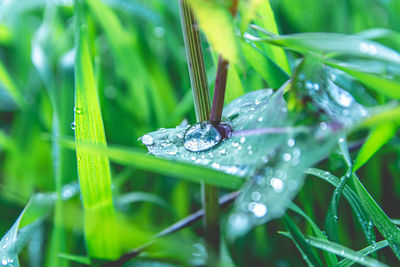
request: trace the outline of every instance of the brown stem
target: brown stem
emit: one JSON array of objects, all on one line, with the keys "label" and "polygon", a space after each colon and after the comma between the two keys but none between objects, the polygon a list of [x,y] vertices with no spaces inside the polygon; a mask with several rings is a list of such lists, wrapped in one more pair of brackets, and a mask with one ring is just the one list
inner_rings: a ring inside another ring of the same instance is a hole
[{"label": "brown stem", "polygon": [[[220,123],[223,109],[225,94],[227,77],[228,73],[229,63],[227,60],[223,59],[221,54],[218,59],[218,64],[215,84],[214,91],[210,120],[214,125],[218,125]],[[233,17],[236,15],[238,7],[238,0],[232,0],[232,4],[230,8],[230,11]]]},{"label": "brown stem", "polygon": [[226,88],[227,75],[228,73],[229,63],[228,61],[223,59],[222,56],[219,56],[218,63],[218,67],[216,77],[212,106],[210,118],[211,122],[215,124],[220,124],[223,108]]}]

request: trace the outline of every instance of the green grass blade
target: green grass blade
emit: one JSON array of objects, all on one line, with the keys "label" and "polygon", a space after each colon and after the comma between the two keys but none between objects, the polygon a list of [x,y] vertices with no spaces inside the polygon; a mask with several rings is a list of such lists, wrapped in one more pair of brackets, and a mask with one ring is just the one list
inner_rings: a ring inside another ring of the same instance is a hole
[{"label": "green grass blade", "polygon": [[[77,157],[78,172],[81,194],[85,215],[85,235],[89,256],[97,258],[115,258],[119,256],[119,247],[117,236],[114,232],[117,227],[111,189],[111,174],[108,156],[90,154],[78,147],[76,151]],[[95,82],[91,58],[89,50],[87,26],[84,20],[84,15],[80,1],[75,1],[75,31],[76,37],[75,80],[75,139],[77,143],[89,142],[106,148],[106,141],[100,108],[96,83]]]},{"label": "green grass blade", "polygon": [[315,252],[310,246],[307,242],[304,236],[299,229],[291,219],[286,215],[283,216],[283,220],[284,222],[286,227],[292,236],[294,241],[301,249],[304,253],[306,257],[305,259],[306,261],[307,262],[313,266],[323,266],[321,261],[318,256]]},{"label": "green grass blade", "polygon": [[383,267],[388,265],[382,263],[375,259],[366,256],[358,252],[336,243],[312,237],[306,237],[307,243],[315,247],[329,252],[345,258],[350,259],[364,266],[379,267]]},{"label": "green grass blade", "polygon": [[340,63],[328,59],[324,60],[326,64],[343,71],[354,77],[367,87],[372,89],[380,93],[382,93],[392,98],[396,99],[400,99],[400,83],[388,77],[379,74],[371,73],[359,70],[354,66],[348,65],[350,64]]},{"label": "green grass blade", "polygon": [[187,0],[193,10],[194,14],[195,14],[201,29],[205,34],[213,49],[225,59],[234,65],[238,60],[238,49],[235,34],[233,19],[229,11],[217,3],[217,1],[209,1]]},{"label": "green grass blade", "polygon": [[272,88],[279,88],[289,79],[289,75],[273,61],[255,46],[247,41],[242,41],[241,43],[242,51],[248,62],[263,78]]},{"label": "green grass blade", "polygon": [[398,259],[400,259],[400,230],[388,217],[381,208],[375,201],[361,183],[356,175],[353,172],[352,179],[353,183],[356,190],[360,198],[365,209],[369,215],[372,220],[374,224],[382,235],[388,242],[392,250]]},{"label": "green grass blade", "polygon": [[[108,146],[108,148],[84,144],[76,144],[79,149],[91,154],[98,155],[102,155],[109,158],[113,161],[120,164],[134,167],[135,169],[157,173],[163,175],[170,176],[189,181],[199,183],[203,181],[207,184],[213,185],[229,189],[238,189],[243,184],[244,180],[236,176],[234,176],[208,168],[198,166],[154,157],[150,155],[146,155],[142,150],[117,146]],[[76,145],[72,142],[64,139],[59,141],[65,146],[69,148],[74,149]]]},{"label": "green grass blade", "polygon": [[[356,216],[357,220],[358,220],[366,238],[368,243],[372,244],[375,240],[375,236],[371,219],[370,218],[363,206],[360,199],[356,193],[346,184],[343,189],[343,194],[347,200]],[[313,168],[309,168],[304,172],[306,173],[322,179],[328,182],[334,186],[334,187],[338,187],[340,183],[340,179],[333,175],[328,172],[321,170]]]},{"label": "green grass blade", "polygon": [[[389,245],[386,239],[382,241],[378,242],[371,245],[357,252],[361,255],[363,256],[367,256],[379,250],[388,246],[390,246]],[[340,263],[336,266],[339,267],[349,267],[355,263],[355,261],[347,258],[339,262]]]},{"label": "green grass blade", "polygon": [[376,127],[372,129],[366,141],[361,148],[357,156],[354,164],[353,171],[357,171],[361,167],[384,145],[394,137],[398,129],[397,123],[386,123],[388,124],[383,124]]},{"label": "green grass blade", "polygon": [[1,61],[0,62],[0,83],[10,96],[17,105],[20,108],[24,106],[25,102],[14,81]]},{"label": "green grass blade", "polygon": [[[291,203],[289,207],[289,209],[295,212],[301,216],[306,219],[306,221],[310,224],[313,231],[316,236],[317,237],[321,239],[327,240],[327,238],[324,234],[316,224],[308,215],[304,213],[304,211],[299,208],[296,204],[292,203]],[[328,266],[336,266],[338,262],[337,258],[334,254],[323,251],[323,254],[326,262]]]},{"label": "green grass blade", "polygon": [[322,54],[331,53],[334,55],[347,55],[386,61],[399,65],[400,63],[400,54],[396,51],[392,49],[375,42],[362,38],[358,36],[333,33],[300,33],[298,34],[294,34],[270,37],[268,38],[259,38],[250,36],[248,37],[254,41],[262,41],[284,47],[303,53],[307,53],[311,51]]}]

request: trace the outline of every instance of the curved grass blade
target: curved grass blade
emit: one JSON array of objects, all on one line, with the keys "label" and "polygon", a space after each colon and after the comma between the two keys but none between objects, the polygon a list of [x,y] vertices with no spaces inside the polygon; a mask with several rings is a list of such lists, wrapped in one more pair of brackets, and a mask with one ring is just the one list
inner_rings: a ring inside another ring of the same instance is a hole
[{"label": "curved grass blade", "polygon": [[358,194],[367,213],[368,213],[374,224],[382,235],[388,242],[392,250],[398,259],[400,259],[400,230],[388,217],[381,208],[375,201],[361,183],[354,172],[352,175],[352,180],[354,184],[355,189]]},{"label": "curved grass blade", "polygon": [[306,257],[304,258],[307,263],[312,266],[323,266],[321,261],[317,254],[315,252],[310,246],[304,236],[294,222],[286,215],[282,216],[286,227],[290,233],[293,238],[293,240],[297,246],[301,249]]},{"label": "curved grass blade", "polygon": [[54,194],[35,194],[30,200],[12,227],[3,237],[0,242],[0,262],[2,266],[13,267],[19,267],[18,254],[29,240],[31,239],[34,232],[40,224],[41,219],[49,212],[53,205],[56,198]]},{"label": "curved grass blade", "polygon": [[392,98],[396,99],[400,99],[400,83],[396,81],[391,78],[381,75],[367,72],[357,69],[357,67],[341,62],[340,63],[329,59],[324,59],[324,62],[328,65],[343,71],[354,77],[367,87],[372,89],[380,93],[382,93]]},{"label": "curved grass blade", "polygon": [[336,243],[312,237],[305,237],[308,244],[314,247],[330,252],[342,257],[346,258],[363,265],[363,266],[380,267],[384,267],[389,265],[382,263],[375,259],[366,256],[361,253]]},{"label": "curved grass blade", "polygon": [[[346,184],[343,189],[343,194],[349,203],[356,216],[357,220],[358,220],[366,238],[369,244],[373,244],[375,241],[375,236],[372,222],[368,214],[362,205],[361,200],[355,192]],[[314,168],[310,168],[305,171],[306,175],[307,174],[313,175],[326,181],[333,185],[333,186],[338,187],[340,183],[340,179],[333,175],[328,172]]]},{"label": "curved grass blade", "polygon": [[395,123],[386,123],[388,124],[383,124],[376,127],[372,129],[366,141],[361,148],[357,156],[354,164],[353,171],[357,171],[361,167],[384,145],[392,139],[395,135],[398,129],[398,125]]},{"label": "curved grass blade", "polygon": [[[390,246],[389,245],[386,239],[382,241],[378,242],[371,245],[357,252],[360,254],[364,256],[367,256],[379,250],[388,246]],[[351,259],[347,258],[339,262],[340,263],[336,266],[339,267],[349,267],[355,263],[355,261]]]},{"label": "curved grass blade", "polygon": [[18,107],[21,108],[25,105],[25,102],[14,81],[1,61],[0,62],[0,83],[5,90],[7,92]]},{"label": "curved grass blade", "polygon": [[[100,258],[115,258],[119,256],[119,247],[118,238],[113,231],[117,228],[111,188],[111,175],[108,156],[90,154],[78,147],[76,151],[79,181],[85,216],[85,235],[88,252],[91,257]],[[75,31],[76,37],[75,80],[75,139],[77,143],[92,143],[106,148],[106,142],[103,123],[100,108],[98,96],[89,49],[87,27],[84,21],[84,15],[80,1],[75,1]]]},{"label": "curved grass blade", "polygon": [[[304,211],[300,209],[297,205],[292,202],[289,207],[289,209],[295,212],[304,218],[311,226],[315,235],[319,238],[322,239],[327,240],[327,238],[324,234],[319,228],[316,224],[308,215],[304,213]],[[323,255],[324,255],[327,266],[335,266],[338,264],[338,260],[334,254],[323,251]]]},{"label": "curved grass blade", "polygon": [[242,41],[241,43],[242,51],[244,55],[249,63],[263,78],[272,88],[279,88],[289,79],[289,75],[267,56],[254,45],[247,41]]},{"label": "curved grass blade", "polygon": [[260,38],[248,36],[252,41],[262,41],[284,47],[303,53],[307,53],[313,51],[321,54],[326,53],[332,53],[335,55],[345,55],[382,60],[400,65],[400,54],[396,51],[392,49],[375,42],[362,38],[358,36],[333,33],[300,33],[298,34],[294,34],[269,37],[265,38]]},{"label": "curved grass blade", "polygon": [[[106,147],[84,144],[77,144],[76,147],[90,154],[106,156],[115,162],[125,165],[131,166],[139,170],[147,171],[174,177],[193,182],[201,183],[203,181],[208,184],[222,187],[228,189],[238,189],[243,183],[245,179],[208,168],[185,163],[176,162],[147,155],[138,149],[126,148],[119,146],[111,146]],[[65,146],[71,149],[75,149],[75,143],[65,139],[59,141]]]}]

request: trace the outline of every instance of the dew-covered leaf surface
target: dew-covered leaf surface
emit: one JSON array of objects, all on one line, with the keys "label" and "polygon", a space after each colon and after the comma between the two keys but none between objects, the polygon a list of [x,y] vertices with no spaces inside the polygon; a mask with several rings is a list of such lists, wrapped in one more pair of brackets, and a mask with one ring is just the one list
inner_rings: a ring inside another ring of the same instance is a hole
[{"label": "dew-covered leaf surface", "polygon": [[[283,96],[288,83],[275,92],[271,89],[258,90],[239,97],[225,107],[223,113],[225,131],[219,131],[212,125],[207,122],[191,126],[183,124],[171,129],[163,129],[144,135],[140,140],[147,146],[150,153],[158,157],[201,165],[242,177],[247,179],[236,202],[233,212],[229,218],[228,236],[234,237],[245,233],[253,226],[282,216],[303,183],[305,170],[326,156],[336,144],[338,134],[357,123],[368,116],[368,111],[354,99],[352,95],[334,82],[327,67],[311,59],[303,62],[299,67],[293,79],[291,90],[304,102],[300,112],[289,112],[287,104]],[[226,125],[230,125],[234,129],[226,134]],[[221,132],[231,137],[224,139]]]},{"label": "dew-covered leaf surface", "polygon": [[20,251],[31,238],[33,234],[37,229],[43,216],[49,212],[55,200],[55,195],[51,194],[38,194],[33,196],[14,224],[10,229],[3,237],[0,242],[0,266],[15,267],[19,266],[18,255]]}]

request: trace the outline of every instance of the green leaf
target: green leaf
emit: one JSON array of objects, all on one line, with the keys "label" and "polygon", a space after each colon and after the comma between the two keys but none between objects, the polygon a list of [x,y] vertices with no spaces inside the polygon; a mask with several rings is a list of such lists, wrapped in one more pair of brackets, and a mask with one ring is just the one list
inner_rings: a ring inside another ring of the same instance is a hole
[{"label": "green leaf", "polygon": [[90,265],[91,263],[91,259],[86,256],[75,255],[63,253],[59,253],[61,254],[58,254],[58,257],[74,262],[79,263],[85,265]]},{"label": "green leaf", "polygon": [[372,220],[374,224],[382,235],[388,242],[392,250],[399,260],[400,258],[400,230],[388,217],[363,186],[356,175],[353,172],[352,176],[352,180],[355,188],[360,198],[365,209],[369,215]]},{"label": "green leaf", "polygon": [[361,148],[356,158],[353,169],[354,173],[356,171],[366,163],[379,149],[394,137],[398,129],[398,125],[395,123],[386,123],[388,124],[383,124],[376,127],[372,129],[366,141]]},{"label": "green leaf", "polygon": [[309,245],[313,246],[322,250],[330,252],[342,257],[346,258],[363,265],[364,266],[379,267],[383,267],[388,265],[382,263],[375,259],[366,256],[362,253],[358,252],[346,247],[336,243],[325,240],[312,237],[306,237],[306,240]]},{"label": "green leaf", "polygon": [[[371,245],[357,252],[361,255],[363,256],[367,256],[379,250],[388,246],[390,246],[389,245],[386,239],[382,241],[378,242]],[[355,261],[351,259],[347,258],[339,262],[340,263],[336,266],[339,267],[349,267],[355,263]]]},{"label": "green leaf", "polygon": [[329,65],[345,72],[352,76],[358,80],[368,88],[370,88],[378,92],[386,95],[391,98],[400,99],[400,83],[396,81],[389,77],[373,73],[366,72],[361,70],[358,70],[357,67],[345,63],[333,61],[326,58],[325,62]]},{"label": "green leaf", "polygon": [[[88,144],[76,144],[80,149],[88,153],[96,155],[102,155],[108,157],[113,161],[127,166],[131,166],[139,170],[146,171],[174,177],[192,182],[200,183],[203,181],[207,184],[214,185],[229,189],[238,189],[244,182],[242,178],[213,170],[208,168],[201,167],[185,163],[176,162],[146,155],[142,150],[131,148],[127,148],[119,146],[108,146],[107,148],[100,146],[96,146]],[[71,149],[75,149],[75,143],[65,139],[59,141],[65,146]]]},{"label": "green leaf", "polygon": [[196,16],[200,27],[206,36],[213,49],[217,52],[222,55],[222,57],[233,64],[238,61],[238,49],[235,34],[233,19],[229,11],[217,3],[217,1],[195,0],[187,0]]},{"label": "green leaf", "polygon": [[344,55],[381,60],[394,63],[398,65],[400,64],[400,54],[396,51],[380,44],[354,35],[348,35],[333,33],[299,33],[297,34],[283,35],[264,38],[259,38],[248,35],[248,39],[255,41],[262,41],[288,48],[303,53],[307,53],[311,51],[316,52],[321,54],[326,53],[333,53],[333,56],[340,55]]},{"label": "green leaf", "polygon": [[[90,154],[78,147],[76,151],[77,159],[78,172],[81,194],[85,215],[85,235],[88,252],[91,257],[104,258],[115,258],[119,256],[119,250],[118,237],[113,231],[117,227],[113,203],[111,187],[111,174],[108,156]],[[95,82],[92,63],[89,49],[87,25],[84,21],[84,16],[80,1],[75,1],[75,35],[76,47],[75,70],[75,139],[77,143],[90,143],[106,147],[106,142],[103,123],[100,108],[97,87]]]},{"label": "green leaf", "polygon": [[[242,33],[245,31],[249,23],[254,19],[254,23],[260,26],[273,33],[278,35],[278,27],[269,0],[250,0],[248,1],[240,1],[241,23],[241,29]],[[266,44],[262,46],[262,48],[266,55],[270,58],[281,68],[287,73],[291,74],[291,71],[285,52],[282,48],[276,47]]]},{"label": "green leaf", "polygon": [[289,75],[283,70],[273,61],[261,51],[254,45],[246,41],[241,42],[242,51],[247,61],[263,78],[272,88],[279,88],[289,79]]},{"label": "green leaf", "polygon": [[[366,238],[368,243],[372,244],[375,240],[375,236],[372,221],[369,216],[369,215],[364,208],[360,199],[356,193],[346,184],[343,189],[343,194],[349,203],[358,220]],[[336,177],[328,172],[314,168],[310,168],[305,171],[306,175],[307,174],[313,175],[326,181],[333,185],[334,187],[338,187],[341,180]]]},{"label": "green leaf", "polygon": [[309,265],[314,266],[323,266],[321,261],[319,257],[308,243],[304,236],[294,222],[286,215],[282,216],[286,227],[290,233],[293,240],[296,244],[303,252],[306,257],[307,258],[304,258]]},{"label": "green leaf", "polygon": [[[327,240],[327,238],[324,234],[316,224],[308,215],[304,213],[304,211],[300,209],[297,205],[292,202],[289,207],[289,209],[295,212],[300,215],[307,220],[307,221],[311,226],[315,235],[319,238],[322,239]],[[325,258],[325,260],[328,266],[336,266],[338,262],[336,257],[333,253],[328,253],[324,251],[323,254]]]},{"label": "green leaf", "polygon": [[48,214],[52,207],[56,198],[55,194],[35,194],[30,200],[12,227],[3,237],[0,242],[0,263],[5,266],[19,266],[18,254],[29,240],[32,238],[34,232],[36,231],[40,224],[41,219]]},{"label": "green leaf", "polygon": [[[2,88],[6,91],[18,107],[22,108],[25,104],[25,102],[14,81],[1,61],[0,62],[0,84]],[[6,106],[7,110],[10,107]],[[4,96],[1,97],[4,98]],[[5,99],[1,100],[4,101],[4,100]]]}]

